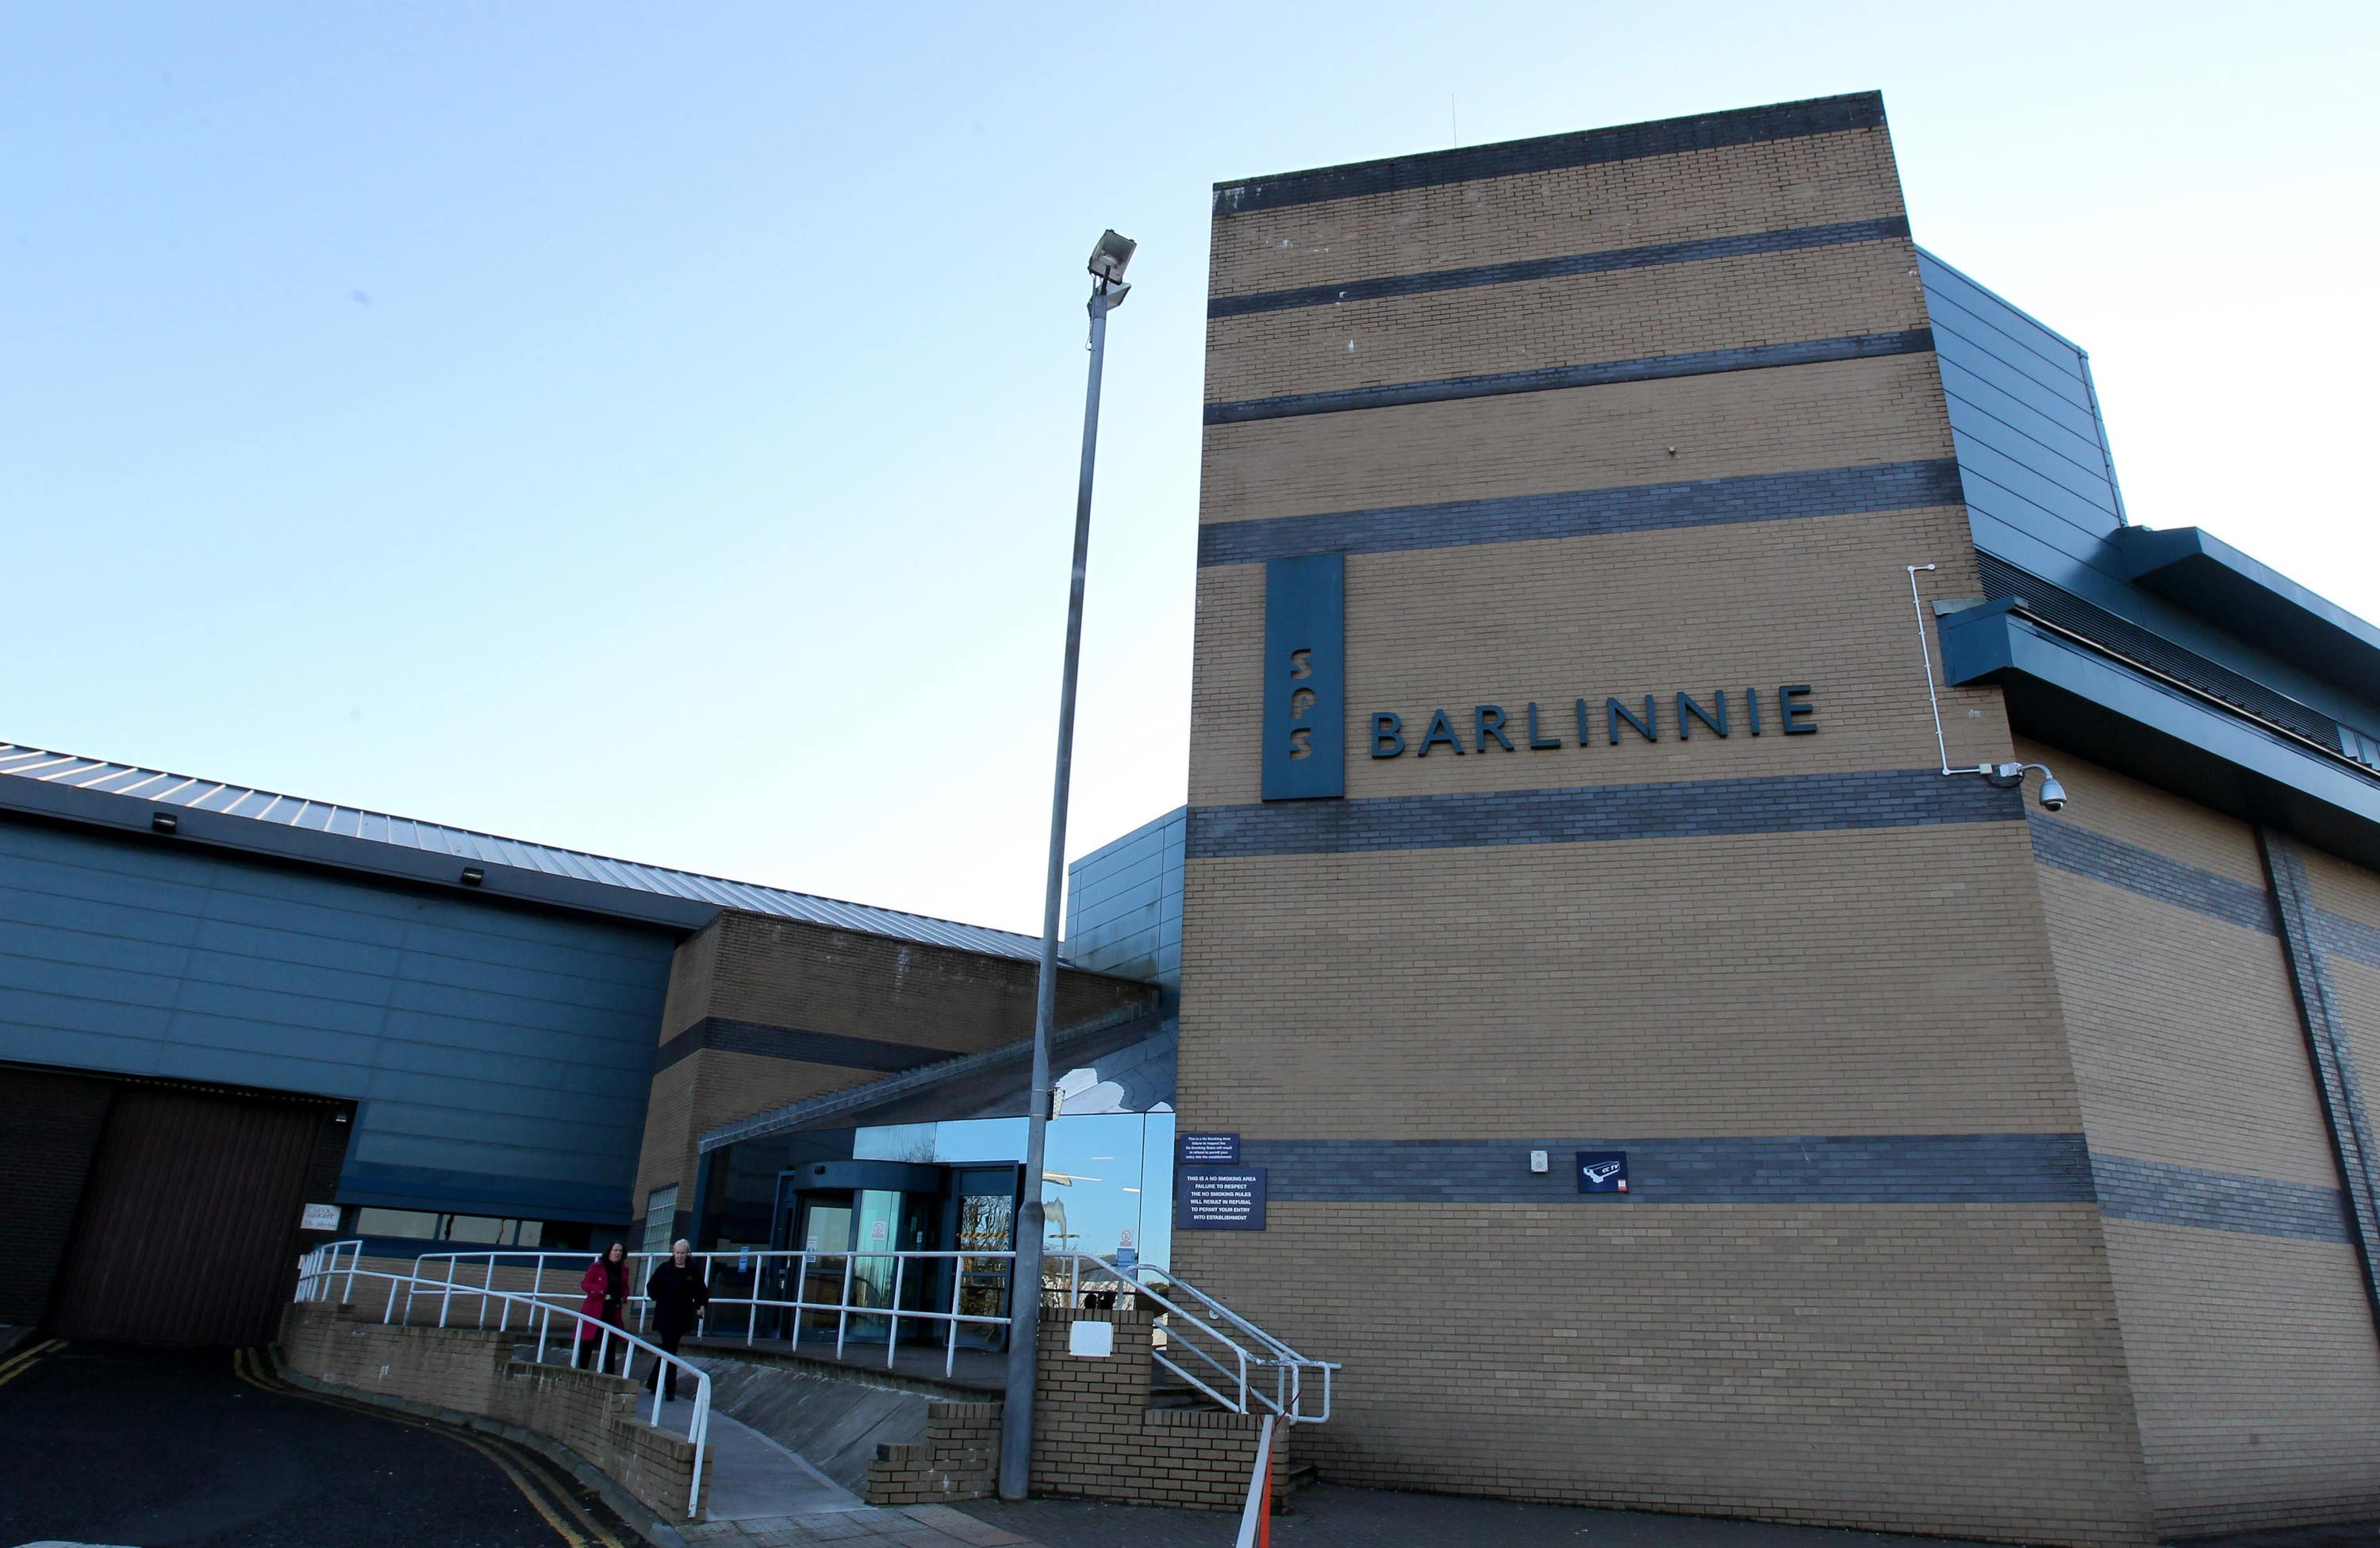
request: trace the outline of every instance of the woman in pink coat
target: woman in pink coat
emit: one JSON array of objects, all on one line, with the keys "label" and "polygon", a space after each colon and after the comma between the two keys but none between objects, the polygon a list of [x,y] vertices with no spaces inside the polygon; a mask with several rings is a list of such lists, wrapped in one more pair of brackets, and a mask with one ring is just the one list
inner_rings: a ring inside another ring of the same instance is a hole
[{"label": "woman in pink coat", "polygon": [[[580,1287],[585,1298],[579,1309],[583,1318],[597,1319],[625,1333],[624,1310],[629,1284],[624,1244],[614,1240],[583,1275]],[[609,1352],[599,1348],[603,1331],[592,1321],[580,1321],[573,1362],[574,1366],[585,1366],[591,1357],[607,1374],[613,1357],[619,1358],[625,1372],[626,1346],[624,1338],[612,1338]]]}]

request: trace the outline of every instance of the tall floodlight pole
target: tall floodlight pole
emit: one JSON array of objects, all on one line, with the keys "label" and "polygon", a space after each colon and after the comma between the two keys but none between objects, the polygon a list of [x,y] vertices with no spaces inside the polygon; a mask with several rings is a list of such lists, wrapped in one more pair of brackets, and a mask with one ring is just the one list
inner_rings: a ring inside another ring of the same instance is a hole
[{"label": "tall floodlight pole", "polygon": [[1010,1330],[998,1489],[1002,1499],[1021,1500],[1028,1494],[1044,1244],[1043,1168],[1047,1126],[1052,1103],[1050,1045],[1056,1007],[1059,945],[1072,751],[1106,321],[1129,291],[1122,277],[1137,244],[1108,229],[1094,249],[1087,267],[1095,281],[1089,301],[1089,360],[1063,664],[1028,1103],[1028,1123],[1010,1300]]}]

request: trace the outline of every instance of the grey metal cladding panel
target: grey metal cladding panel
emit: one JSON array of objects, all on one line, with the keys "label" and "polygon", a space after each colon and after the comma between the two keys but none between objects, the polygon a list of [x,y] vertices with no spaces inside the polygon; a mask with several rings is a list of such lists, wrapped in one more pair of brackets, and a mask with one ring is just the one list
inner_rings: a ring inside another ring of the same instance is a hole
[{"label": "grey metal cladding panel", "polygon": [[0,930],[0,992],[83,998],[169,1012],[178,998],[179,975],[109,963],[102,951],[86,948],[66,958],[46,957],[28,948],[13,928]]},{"label": "grey metal cladding panel", "polygon": [[267,992],[293,993],[332,1003],[348,1003],[376,1012],[387,1003],[389,975],[323,966],[308,960],[273,957],[263,951],[230,952],[199,949],[188,952],[180,975],[191,982]]},{"label": "grey metal cladding panel", "polygon": [[1964,372],[1963,382],[1979,383],[2073,434],[2089,437],[2095,445],[2099,432],[2098,421],[2088,406],[2077,405],[1990,355],[1975,349],[1947,330],[1937,334],[1937,358],[1949,363],[1956,372]]},{"label": "grey metal cladding panel", "polygon": [[654,1042],[650,1037],[640,1042],[590,1039],[582,1032],[522,1026],[516,1023],[477,1020],[448,1013],[394,1007],[388,1014],[383,1034],[393,1043],[409,1043],[429,1052],[431,1057],[450,1050],[486,1050],[539,1058],[560,1079],[566,1067],[613,1071],[642,1090],[652,1075]]},{"label": "grey metal cladding panel", "polygon": [[[358,1145],[401,1110],[408,1131],[433,1131],[455,1141],[443,1151],[409,1144],[406,1154],[423,1164],[468,1171],[480,1143],[501,1143],[506,1166],[528,1175],[589,1176],[588,1145],[627,1154],[596,1168],[606,1176],[633,1161],[673,940],[587,920],[584,947],[571,946],[572,925],[540,919],[525,932],[498,906],[431,899],[437,923],[425,925],[411,896],[162,845],[48,830],[30,842],[42,859],[0,857],[0,981],[22,965],[41,987],[0,990],[0,1056],[363,1098]],[[395,1104],[369,1098],[376,1066],[395,1062],[382,1073],[417,1101]],[[55,893],[140,896],[143,907],[107,906]],[[604,973],[597,980],[511,960],[519,957]],[[25,830],[0,823],[0,845],[26,848]],[[171,908],[238,913],[237,920],[196,920]],[[196,874],[218,884],[157,885],[157,878]],[[485,935],[466,928],[477,915],[494,927]],[[441,950],[404,949],[402,943],[427,939]],[[27,891],[28,876],[54,891]],[[39,933],[12,944],[11,931]]]},{"label": "grey metal cladding panel", "polygon": [[1980,314],[1935,289],[1927,289],[1928,313],[1936,329],[1937,347],[1946,347],[1961,360],[1991,363],[2033,384],[2040,397],[2062,401],[2090,415],[2095,408],[2079,348],[2059,346],[2053,353],[2025,348],[1995,325],[1995,317]]},{"label": "grey metal cladding panel", "polygon": [[628,1152],[634,1156],[636,1127],[516,1111],[496,1113],[469,1111],[447,1103],[374,1100],[367,1103],[374,1129],[386,1134],[509,1146],[555,1154],[608,1155],[617,1135],[628,1136]]},{"label": "grey metal cladding panel", "polygon": [[660,1018],[636,1008],[594,1006],[441,982],[416,974],[395,980],[386,996],[385,1010],[441,1018],[474,1028],[495,1027],[524,1034],[532,1031],[559,1032],[589,1043],[589,1055],[597,1054],[599,1044],[623,1043],[648,1056],[655,1042]]},{"label": "grey metal cladding panel", "polygon": [[1122,922],[1147,917],[1153,919],[1162,910],[1161,872],[1148,879],[1141,885],[1086,908],[1068,937],[1071,942],[1076,932],[1089,936],[1111,930]]},{"label": "grey metal cladding panel", "polygon": [[2116,505],[2105,461],[2095,447],[2084,445],[2061,431],[2050,431],[2057,443],[2046,442],[1981,408],[1975,402],[1961,394],[1945,390],[1951,424],[1968,445],[1981,446],[2022,467],[2070,497],[2082,500],[2096,514],[2116,515]]},{"label": "grey metal cladding panel", "polygon": [[96,1029],[25,1022],[15,1018],[15,1008],[0,994],[0,1060],[19,1063],[55,1065],[127,1074],[153,1074],[163,1042],[153,1039],[115,1034]]},{"label": "grey metal cladding panel", "polygon": [[607,1127],[640,1137],[645,1104],[643,1097],[560,1089],[540,1082],[526,1084],[427,1072],[383,1069],[373,1070],[367,1089],[370,1100],[456,1114],[480,1113],[495,1125],[508,1124],[516,1118],[558,1121],[599,1128]]},{"label": "grey metal cladding panel", "polygon": [[[2079,595],[2092,596],[2094,581],[2121,585],[2094,561],[2103,556],[2104,543],[2084,543],[2082,534],[2065,523],[2040,523],[2015,497],[1979,481],[1969,493],[1971,534],[1977,548]],[[2018,512],[2013,519],[2000,514],[2003,509]]]},{"label": "grey metal cladding panel", "polygon": [[[641,1059],[623,1056],[601,1062],[553,1058],[547,1045],[559,1045],[562,1040],[541,1033],[528,1040],[442,1041],[393,1037],[383,1040],[376,1069],[512,1085],[532,1085],[554,1091],[591,1092],[607,1096],[629,1095],[639,1099],[650,1081],[653,1061],[650,1047]],[[451,1024],[426,1019],[419,1025],[451,1032]]]},{"label": "grey metal cladding panel", "polygon": [[2062,461],[2034,448],[2032,461],[2022,461],[2003,450],[1967,433],[1952,418],[1962,485],[1979,478],[2013,495],[2048,518],[2071,525],[2095,542],[2122,525],[2114,509],[2112,496],[2104,494],[2099,502],[2069,489],[2044,471],[2043,465]]},{"label": "grey metal cladding panel", "polygon": [[637,1157],[632,1145],[624,1156],[616,1150],[569,1150],[507,1142],[482,1135],[416,1134],[401,1128],[358,1135],[349,1157],[350,1171],[358,1163],[419,1167],[437,1172],[476,1174],[497,1181],[513,1178],[561,1179],[616,1190],[625,1205]]},{"label": "grey metal cladding panel", "polygon": [[67,860],[57,844],[64,835],[0,823],[0,886],[45,899],[43,907],[85,905],[93,909],[126,910],[125,920],[144,913],[161,922],[161,934],[179,930],[187,939],[202,909],[209,891],[200,872],[174,876],[82,867]]},{"label": "grey metal cladding panel", "polygon": [[[27,989],[0,988],[0,1025],[11,1026],[37,1041],[45,1032],[87,1033],[161,1043],[167,1035],[172,1013],[169,1007]],[[11,1056],[34,1062],[53,1062],[21,1053]]]},{"label": "grey metal cladding panel", "polygon": [[1123,841],[1075,862],[1069,873],[1070,885],[1078,888],[1085,897],[1103,896],[1144,875],[1162,870],[1167,847],[1161,835]]},{"label": "grey metal cladding panel", "polygon": [[[381,979],[395,973],[405,957],[401,945],[355,941],[309,932],[302,934],[305,959],[319,969],[349,972],[369,979]],[[219,907],[212,917],[200,920],[192,948],[239,957],[281,957],[288,955],[292,932],[285,928],[223,917]]]},{"label": "grey metal cladding panel", "polygon": [[[353,1035],[363,1039],[357,1060],[369,1065],[372,1042],[383,1014],[381,1006],[324,998],[307,993],[212,983],[185,978],[176,1009],[176,1035],[179,1037],[185,1018],[216,1018],[236,1028],[243,1025],[312,1035]],[[233,1046],[249,1045],[235,1037]]]},{"label": "grey metal cladding panel", "polygon": [[[598,984],[539,968],[424,948],[408,951],[398,977],[405,981],[591,1009],[628,1009],[659,1019],[666,986]],[[443,932],[437,945],[451,949],[456,943]]]},{"label": "grey metal cladding panel", "polygon": [[1920,248],[1918,254],[1922,283],[1929,296],[1929,306],[1936,298],[1975,317],[1987,320],[1994,332],[2025,351],[2063,367],[2078,378],[2082,374],[2079,362],[2081,347],[1928,251]]},{"label": "grey metal cladding panel", "polygon": [[1160,865],[1153,859],[1125,870],[1121,869],[1084,879],[1081,897],[1068,911],[1071,935],[1074,927],[1090,928],[1119,912],[1145,905],[1161,889],[1164,872]]},{"label": "grey metal cladding panel", "polygon": [[104,968],[115,970],[164,975],[169,980],[179,975],[191,949],[184,945],[103,934],[86,930],[58,927],[40,920],[37,901],[0,887],[0,954],[18,956],[35,962]]},{"label": "grey metal cladding panel", "polygon": [[2096,436],[2096,421],[2078,425],[2059,408],[2043,407],[2041,400],[2009,391],[1949,357],[1937,357],[1947,396],[1972,416],[1978,415],[1992,419],[2105,480],[2106,458]]},{"label": "grey metal cladding panel", "polygon": [[161,1044],[147,1072],[168,1079],[300,1091],[340,1097],[359,1097],[359,1068],[351,1065],[283,1054],[170,1042]]}]

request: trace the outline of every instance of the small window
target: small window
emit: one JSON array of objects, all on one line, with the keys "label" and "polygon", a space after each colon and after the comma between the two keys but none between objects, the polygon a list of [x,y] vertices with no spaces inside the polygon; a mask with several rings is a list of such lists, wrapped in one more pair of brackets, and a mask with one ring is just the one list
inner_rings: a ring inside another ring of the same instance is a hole
[{"label": "small window", "polygon": [[439,1217],[432,1213],[365,1207],[357,1210],[354,1228],[358,1235],[438,1240]]},{"label": "small window", "polygon": [[671,1249],[678,1188],[674,1184],[651,1190],[649,1194],[642,1250],[650,1253],[667,1253]]}]

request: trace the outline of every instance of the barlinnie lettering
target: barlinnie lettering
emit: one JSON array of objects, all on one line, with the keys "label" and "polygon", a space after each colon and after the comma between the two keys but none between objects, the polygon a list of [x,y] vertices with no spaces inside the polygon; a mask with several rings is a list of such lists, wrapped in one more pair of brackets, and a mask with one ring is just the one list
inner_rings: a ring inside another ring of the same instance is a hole
[{"label": "barlinnie lettering", "polygon": [[[1525,737],[1516,744],[1510,732],[1517,728],[1502,705],[1475,703],[1471,712],[1472,744],[1467,748],[1452,715],[1443,707],[1427,712],[1427,729],[1413,750],[1417,758],[1442,745],[1458,756],[1486,754],[1492,745],[1506,752],[1589,747],[1599,734],[1608,746],[1621,745],[1624,726],[1631,741],[1694,740],[1697,737],[1728,738],[1738,734],[1760,738],[1766,730],[1762,702],[1773,693],[1778,730],[1788,736],[1815,735],[1819,729],[1812,685],[1791,683],[1770,689],[1750,687],[1734,695],[1725,688],[1700,694],[1685,690],[1603,697],[1599,728],[1593,699],[1581,696],[1574,701],[1575,736],[1565,742],[1559,724],[1545,717],[1537,701],[1527,703],[1524,715]],[[1373,711],[1369,755],[1375,760],[1394,759],[1408,751],[1403,711]],[[1673,717],[1660,713],[1664,698],[1673,705]]]}]

